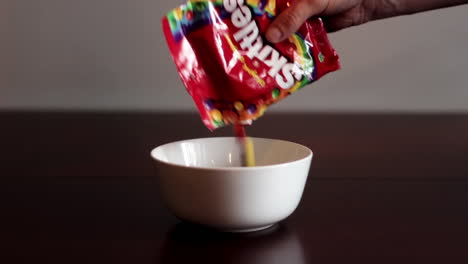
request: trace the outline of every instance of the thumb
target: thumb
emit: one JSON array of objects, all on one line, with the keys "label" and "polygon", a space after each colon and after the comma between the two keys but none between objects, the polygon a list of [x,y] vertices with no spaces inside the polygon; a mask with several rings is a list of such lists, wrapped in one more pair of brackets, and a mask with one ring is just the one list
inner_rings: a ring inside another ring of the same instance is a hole
[{"label": "thumb", "polygon": [[319,14],[324,10],[326,6],[322,7],[320,3],[324,1],[316,0],[299,0],[295,1],[274,20],[267,30],[266,37],[269,41],[273,43],[277,43],[282,41],[298,30],[305,21],[312,16]]}]

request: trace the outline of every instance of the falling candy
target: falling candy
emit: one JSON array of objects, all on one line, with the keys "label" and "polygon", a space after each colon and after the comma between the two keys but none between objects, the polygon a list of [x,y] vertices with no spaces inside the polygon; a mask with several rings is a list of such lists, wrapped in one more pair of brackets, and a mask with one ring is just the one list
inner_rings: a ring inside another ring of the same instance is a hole
[{"label": "falling candy", "polygon": [[240,125],[235,125],[234,128],[234,132],[243,149],[243,153],[242,157],[243,165],[248,167],[252,167],[256,165],[255,158],[255,154],[253,140],[249,137],[246,136],[245,130],[244,126]]}]

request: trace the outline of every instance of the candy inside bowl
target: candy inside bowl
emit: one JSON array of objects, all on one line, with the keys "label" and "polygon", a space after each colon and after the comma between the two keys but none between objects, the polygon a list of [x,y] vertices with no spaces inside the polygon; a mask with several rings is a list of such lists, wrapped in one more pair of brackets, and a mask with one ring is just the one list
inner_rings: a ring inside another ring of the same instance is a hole
[{"label": "candy inside bowl", "polygon": [[281,140],[258,138],[252,138],[255,149],[256,167],[242,167],[242,146],[235,137],[219,137],[194,139],[175,142],[160,146],[152,150],[151,154],[156,166],[162,196],[168,208],[180,219],[193,223],[213,228],[221,231],[244,232],[264,229],[288,217],[297,207],[302,196],[313,154],[310,149],[299,144]]}]

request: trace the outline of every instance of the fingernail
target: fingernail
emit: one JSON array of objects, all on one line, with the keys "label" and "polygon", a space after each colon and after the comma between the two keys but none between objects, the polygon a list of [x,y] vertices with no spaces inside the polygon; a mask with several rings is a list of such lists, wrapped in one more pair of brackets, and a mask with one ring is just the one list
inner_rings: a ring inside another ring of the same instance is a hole
[{"label": "fingernail", "polygon": [[282,36],[282,34],[280,30],[276,27],[271,27],[267,32],[266,37],[270,42],[275,43],[279,42],[281,40]]}]

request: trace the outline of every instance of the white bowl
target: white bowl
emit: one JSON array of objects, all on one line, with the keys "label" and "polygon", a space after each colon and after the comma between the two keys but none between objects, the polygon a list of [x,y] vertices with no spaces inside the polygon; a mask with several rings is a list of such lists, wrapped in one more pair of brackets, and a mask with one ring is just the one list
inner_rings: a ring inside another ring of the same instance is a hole
[{"label": "white bowl", "polygon": [[223,137],[186,140],[170,143],[155,148],[151,153],[156,165],[162,196],[168,208],[179,218],[186,221],[207,226],[224,231],[239,232],[252,231],[264,229],[288,217],[297,207],[301,199],[308,174],[313,154],[309,148],[295,143],[280,140],[257,138],[252,138],[255,149],[256,167],[241,167],[242,147],[235,138]]}]

